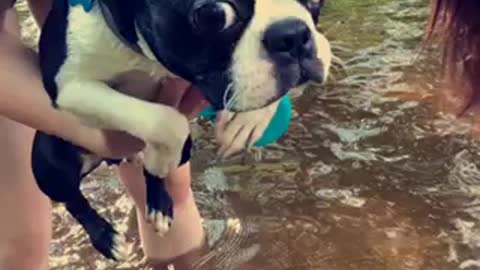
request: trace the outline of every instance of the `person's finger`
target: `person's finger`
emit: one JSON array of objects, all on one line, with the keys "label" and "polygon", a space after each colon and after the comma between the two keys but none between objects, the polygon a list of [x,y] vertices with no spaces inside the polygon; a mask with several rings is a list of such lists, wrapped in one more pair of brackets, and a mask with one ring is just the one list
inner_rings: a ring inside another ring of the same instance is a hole
[{"label": "person's finger", "polygon": [[177,108],[186,92],[189,88],[191,84],[189,82],[182,79],[174,78],[167,78],[162,81],[162,84],[155,100],[156,102]]},{"label": "person's finger", "polygon": [[253,127],[244,127],[241,131],[237,133],[237,134],[227,149],[223,151],[222,156],[222,158],[227,158],[245,149],[247,144],[247,142],[252,132]]},{"label": "person's finger", "polygon": [[256,143],[261,139],[266,128],[259,126],[260,127],[255,127],[255,128],[250,136],[250,137],[248,140],[248,144],[247,149],[248,151],[252,150]]},{"label": "person's finger", "polygon": [[217,138],[221,147],[218,151],[218,155],[222,158],[223,158],[226,152],[231,146],[235,141],[237,136],[243,131],[246,127],[242,121],[235,121],[235,117],[233,119],[229,121],[224,130],[222,131],[221,136]]},{"label": "person's finger", "polygon": [[221,141],[228,123],[229,123],[231,119],[234,115],[233,113],[226,111],[223,110],[216,113],[215,135],[217,142]]},{"label": "person's finger", "polygon": [[229,153],[232,152],[231,148],[235,143],[237,138],[245,129],[245,127],[241,126],[240,125],[238,129],[230,129],[227,134],[227,131],[224,135],[221,142],[221,146],[216,155],[222,159],[227,158]]},{"label": "person's finger", "polygon": [[206,109],[209,105],[208,101],[204,98],[203,94],[194,86],[190,86],[186,91],[181,101],[178,106],[178,110],[185,115],[188,119],[192,119],[198,116],[202,111]]}]

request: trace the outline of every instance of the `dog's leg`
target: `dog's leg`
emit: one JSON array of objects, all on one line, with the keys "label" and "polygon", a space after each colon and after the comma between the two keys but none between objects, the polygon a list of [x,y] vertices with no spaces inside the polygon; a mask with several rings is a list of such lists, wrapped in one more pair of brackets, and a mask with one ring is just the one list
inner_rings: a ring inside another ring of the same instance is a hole
[{"label": "dog's leg", "polygon": [[[84,196],[81,194],[80,187],[83,171],[90,171],[92,168],[84,168],[85,163],[80,153],[80,149],[69,143],[58,138],[37,132],[34,140],[32,156],[32,169],[38,185],[41,190],[54,201],[64,203],[72,216],[78,220],[89,236],[95,248],[108,258],[119,260],[126,255],[126,245],[123,239],[106,220],[101,217],[88,203]],[[94,161],[92,166],[96,166]]]},{"label": "dog's leg", "polygon": [[67,142],[59,138],[51,136],[38,131],[35,135],[32,152],[32,169],[38,185],[42,192],[48,196],[53,200],[59,202],[66,202],[78,195],[81,181],[80,174],[82,167],[82,161],[78,148]]},{"label": "dog's leg", "polygon": [[[174,217],[173,206],[173,202],[166,188],[165,178],[159,178],[148,172],[148,170],[144,169],[144,173],[146,180],[146,192],[147,196],[146,201],[146,216],[147,222],[152,224],[159,235],[163,236],[170,229]],[[191,157],[192,141],[191,137],[189,136],[182,150],[182,157],[179,166],[183,165],[189,161]],[[156,149],[148,144],[145,153],[146,156],[151,155],[158,155],[162,153],[156,152]]]},{"label": "dog's leg", "polygon": [[162,153],[151,158],[146,157],[144,162],[147,169],[150,173],[159,177],[164,177],[173,169],[177,167],[181,159],[181,151],[189,133],[189,127],[187,118],[171,107],[148,102],[117,92],[104,83],[97,81],[86,81],[74,80],[63,85],[56,101],[59,107],[98,127],[124,131],[142,139],[149,144],[154,145],[157,152]]},{"label": "dog's leg", "polygon": [[108,222],[95,211],[88,202],[86,198],[80,193],[75,198],[65,203],[67,209],[70,213],[83,227],[89,236],[90,240],[95,248],[108,259],[112,259],[118,261],[125,260],[128,256],[129,252],[125,237],[117,232],[109,222]]},{"label": "dog's leg", "polygon": [[159,178],[153,175],[146,170],[144,170],[144,174],[146,179],[146,206],[145,213],[147,222],[153,225],[155,232],[161,236],[167,233],[173,221],[173,202],[171,198],[166,189],[166,183],[164,178]]}]

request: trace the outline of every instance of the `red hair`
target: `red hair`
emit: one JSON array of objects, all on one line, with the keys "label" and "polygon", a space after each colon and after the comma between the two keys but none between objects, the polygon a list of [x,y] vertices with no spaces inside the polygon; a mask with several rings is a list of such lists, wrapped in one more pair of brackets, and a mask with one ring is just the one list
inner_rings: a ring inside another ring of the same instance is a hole
[{"label": "red hair", "polygon": [[454,89],[467,91],[467,104],[465,104],[465,110],[480,101],[480,0],[432,0],[432,13],[427,33],[427,40],[435,39],[440,42],[444,52],[444,58],[446,77]]}]

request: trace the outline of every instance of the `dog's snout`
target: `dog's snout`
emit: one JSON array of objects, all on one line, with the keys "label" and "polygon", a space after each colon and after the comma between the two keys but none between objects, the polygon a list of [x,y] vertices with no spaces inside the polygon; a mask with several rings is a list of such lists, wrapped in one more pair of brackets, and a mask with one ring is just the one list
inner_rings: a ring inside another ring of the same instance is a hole
[{"label": "dog's snout", "polygon": [[314,56],[314,45],[310,29],[304,21],[297,19],[287,19],[274,23],[268,27],[265,33],[263,42],[266,49],[271,56],[275,58],[279,58],[294,60],[300,60],[306,58],[310,58]]}]

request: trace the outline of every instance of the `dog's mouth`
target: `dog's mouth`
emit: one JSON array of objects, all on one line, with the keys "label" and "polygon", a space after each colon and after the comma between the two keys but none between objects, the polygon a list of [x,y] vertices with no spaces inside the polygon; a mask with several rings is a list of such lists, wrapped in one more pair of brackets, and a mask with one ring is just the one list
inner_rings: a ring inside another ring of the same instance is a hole
[{"label": "dog's mouth", "polygon": [[279,97],[276,97],[277,99],[282,97],[287,94],[293,89],[303,85],[310,82],[323,83],[325,79],[325,75],[324,71],[323,66],[319,60],[315,59],[303,59],[296,62],[281,66],[282,65],[277,66],[277,78],[279,82]]},{"label": "dog's mouth", "polygon": [[270,80],[275,80],[273,89],[269,89],[270,87],[262,88],[271,95],[268,99],[264,94],[262,102],[255,101],[250,104],[243,104],[239,106],[234,99],[230,102],[235,92],[232,88],[232,81],[228,70],[220,72],[215,72],[207,73],[197,76],[195,83],[202,91],[205,96],[215,110],[227,110],[233,112],[243,112],[260,109],[266,107],[282,98],[292,90],[310,82],[323,83],[325,79],[325,74],[322,62],[316,58],[310,59],[300,59],[286,63],[273,63],[276,75],[271,77]]},{"label": "dog's mouth", "polygon": [[325,79],[325,75],[324,73],[323,66],[320,61],[316,60],[304,60],[299,63],[300,71],[300,77],[299,81],[296,86],[299,86],[304,84],[310,81],[317,83],[323,83]]},{"label": "dog's mouth", "polygon": [[325,80],[325,74],[323,65],[319,59],[302,59],[287,65],[277,65],[277,83],[278,87],[275,95],[269,99],[260,107],[253,107],[240,109],[235,107],[230,108],[229,111],[236,112],[242,112],[259,109],[266,107],[283,98],[291,91],[308,83],[312,82],[322,84]]},{"label": "dog's mouth", "polygon": [[[272,76],[272,79],[276,80],[277,88],[273,92],[275,93],[268,99],[264,100],[260,106],[241,106],[241,108],[234,106],[229,106],[228,111],[237,113],[260,109],[268,106],[284,97],[292,90],[302,86],[310,82],[323,83],[325,79],[325,75],[322,63],[316,59],[303,59],[287,65],[276,65],[277,73],[276,78]],[[230,100],[233,92],[229,92],[224,96],[226,100]],[[225,103],[221,103],[217,108],[222,110],[225,109]]]}]

